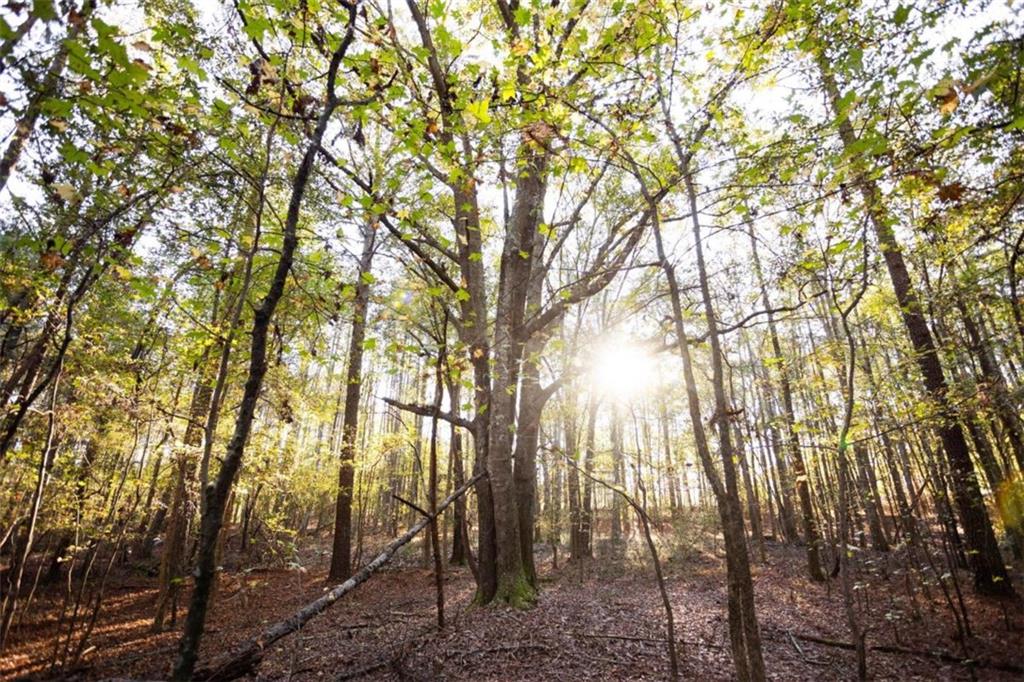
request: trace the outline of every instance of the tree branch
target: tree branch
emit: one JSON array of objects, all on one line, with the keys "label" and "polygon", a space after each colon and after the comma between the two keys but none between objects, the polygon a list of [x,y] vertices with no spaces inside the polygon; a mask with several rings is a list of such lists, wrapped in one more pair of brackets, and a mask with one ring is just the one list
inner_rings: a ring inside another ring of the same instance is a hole
[{"label": "tree branch", "polygon": [[431,405],[426,405],[411,403],[406,403],[390,398],[384,397],[383,400],[388,404],[401,410],[409,412],[417,415],[429,417],[436,417],[455,425],[469,430],[473,430],[473,422],[457,415],[438,409]]}]

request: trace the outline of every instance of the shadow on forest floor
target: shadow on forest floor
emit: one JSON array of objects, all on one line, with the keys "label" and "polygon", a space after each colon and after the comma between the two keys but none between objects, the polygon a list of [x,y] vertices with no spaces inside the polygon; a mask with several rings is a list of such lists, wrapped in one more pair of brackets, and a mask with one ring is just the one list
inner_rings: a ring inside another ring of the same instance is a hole
[{"label": "shadow on forest floor", "polygon": [[[587,565],[552,568],[550,550],[538,552],[542,590],[537,605],[528,611],[470,606],[475,585],[466,568],[451,568],[445,583],[448,625],[441,633],[436,628],[432,572],[417,566],[419,551],[410,551],[325,614],[269,652],[260,669],[260,679],[475,680],[635,680],[668,678],[668,661],[664,643],[664,617],[652,572],[637,561],[612,562],[599,559]],[[851,651],[811,642],[801,636],[848,642],[838,587],[812,583],[803,576],[803,551],[796,547],[769,546],[768,563],[753,565],[766,668],[773,680],[855,679],[855,663]],[[154,680],[166,676],[174,655],[178,632],[150,633],[149,624],[156,593],[154,579],[123,574],[111,588],[79,678],[127,677]],[[682,679],[728,680],[731,672],[725,604],[724,559],[706,553],[666,563],[680,646]],[[318,596],[325,587],[326,556],[312,547],[304,569],[225,573],[202,650],[207,655],[224,651]],[[894,645],[921,652],[941,650],[961,657],[952,617],[935,585],[926,596],[918,587],[914,604],[899,573],[886,582],[877,577],[864,581],[858,593],[867,615],[869,645]],[[969,641],[971,656],[985,662],[1024,666],[1024,617],[1018,603],[1007,606],[965,595],[975,637]],[[37,620],[23,628],[13,651],[0,661],[0,678],[45,677],[45,662],[52,656],[56,602],[43,595],[33,610]],[[868,670],[875,679],[971,679],[966,667],[932,657],[871,651]],[[977,679],[1020,679],[1020,675],[987,667],[974,670]]]}]

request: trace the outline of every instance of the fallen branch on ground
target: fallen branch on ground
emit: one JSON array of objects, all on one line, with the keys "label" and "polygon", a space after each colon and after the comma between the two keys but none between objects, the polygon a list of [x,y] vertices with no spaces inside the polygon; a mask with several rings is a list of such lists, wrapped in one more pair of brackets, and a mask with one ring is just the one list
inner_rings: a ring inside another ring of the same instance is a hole
[{"label": "fallen branch on ground", "polygon": [[472,488],[486,473],[482,472],[474,476],[440,503],[435,514],[421,519],[403,535],[393,541],[368,564],[343,583],[335,587],[288,618],[268,627],[258,636],[243,643],[232,652],[213,661],[209,666],[196,671],[193,679],[220,682],[236,679],[251,672],[260,662],[266,649],[281,639],[298,630],[307,622],[324,611],[368,579],[375,572],[390,560],[399,549],[410,541],[453,502]]},{"label": "fallen branch on ground", "polygon": [[799,644],[792,631],[788,631],[787,633],[794,649],[798,654],[803,662],[818,665],[826,665],[826,663],[817,659],[812,659],[808,658],[802,647]]},{"label": "fallen branch on ground", "polygon": [[[960,657],[941,651],[918,650],[894,645],[876,645],[868,645],[869,650],[883,653],[907,655],[937,659],[944,662],[992,669],[1015,673],[1024,673],[1024,667],[1015,664]],[[856,649],[853,643],[797,633],[789,633],[792,638],[825,646],[852,650]]]},{"label": "fallen branch on ground", "polygon": [[512,644],[500,645],[469,651],[462,656],[469,656],[486,654],[515,652],[532,651],[549,651],[550,647],[542,644],[526,643],[518,644]]},{"label": "fallen branch on ground", "polygon": [[[603,639],[627,641],[652,643],[661,644],[667,643],[667,639],[663,637],[651,637],[628,635],[595,633],[577,632],[573,632],[572,635],[576,637],[598,639]],[[681,645],[699,647],[716,650],[723,650],[727,647],[708,642],[680,639],[676,639],[676,643]]]}]

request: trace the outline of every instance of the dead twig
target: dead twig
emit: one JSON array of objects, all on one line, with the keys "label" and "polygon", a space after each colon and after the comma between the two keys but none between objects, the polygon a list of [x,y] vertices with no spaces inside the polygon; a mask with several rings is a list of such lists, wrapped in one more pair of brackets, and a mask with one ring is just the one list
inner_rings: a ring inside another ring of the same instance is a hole
[{"label": "dead twig", "polygon": [[[665,644],[667,640],[663,638],[616,634],[573,632],[572,635],[576,637],[639,642],[648,643]],[[726,647],[708,642],[677,639],[675,643],[687,646],[693,646],[716,650],[724,650]]]},{"label": "dead twig", "polygon": [[[883,653],[913,656],[936,659],[948,663],[985,668],[1020,674],[1024,672],[1024,667],[1016,664],[965,658],[953,655],[943,651],[919,650],[893,645],[869,645],[867,649]],[[821,645],[849,650],[856,650],[853,643],[798,633],[789,633],[792,638]]]}]

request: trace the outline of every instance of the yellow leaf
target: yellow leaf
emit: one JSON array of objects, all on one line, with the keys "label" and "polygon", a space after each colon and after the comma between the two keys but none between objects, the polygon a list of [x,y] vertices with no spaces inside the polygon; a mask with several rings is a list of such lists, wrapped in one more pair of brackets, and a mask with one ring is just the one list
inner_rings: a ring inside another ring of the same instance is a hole
[{"label": "yellow leaf", "polygon": [[77,198],[78,194],[75,188],[69,184],[59,183],[52,186],[54,190],[61,199],[65,201],[72,201]]},{"label": "yellow leaf", "polygon": [[955,90],[950,89],[947,94],[943,95],[940,100],[940,105],[939,109],[942,114],[950,114],[957,109],[959,102],[959,98]]},{"label": "yellow leaf", "polygon": [[931,89],[930,93],[942,114],[950,114],[958,107],[959,101],[959,96],[956,87],[951,79],[944,79]]},{"label": "yellow leaf", "polygon": [[486,124],[491,121],[491,117],[489,113],[489,99],[485,99],[479,101],[471,102],[466,105],[466,111],[475,119],[482,124]]}]

